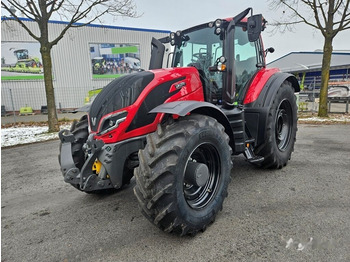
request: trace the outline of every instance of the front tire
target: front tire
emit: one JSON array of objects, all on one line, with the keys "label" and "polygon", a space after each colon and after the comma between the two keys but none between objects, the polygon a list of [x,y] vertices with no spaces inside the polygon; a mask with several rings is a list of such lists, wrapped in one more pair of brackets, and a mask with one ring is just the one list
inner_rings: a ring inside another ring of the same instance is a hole
[{"label": "front tire", "polygon": [[81,117],[81,118],[78,122],[74,121],[72,125],[70,130],[73,135],[74,135],[75,139],[75,140],[72,144],[72,155],[74,163],[77,168],[81,169],[85,162],[86,158],[85,154],[83,150],[83,146],[86,142],[89,134],[88,129],[88,120],[87,115],[85,115]]},{"label": "front tire", "polygon": [[268,114],[265,133],[266,135],[264,143],[255,150],[255,154],[264,157],[264,160],[261,165],[264,168],[281,168],[285,166],[290,158],[292,153],[294,150],[294,145],[296,140],[297,124],[297,110],[296,99],[293,88],[290,82],[285,81],[279,88],[274,98]]},{"label": "front tire", "polygon": [[[172,232],[183,235],[189,234],[194,235],[200,230],[204,231],[207,226],[214,221],[216,214],[221,210],[224,199],[227,195],[227,188],[230,181],[230,176],[232,165],[228,135],[224,132],[224,127],[211,117],[200,115],[191,115],[167,125],[159,125],[157,131],[147,136],[147,143],[144,149],[139,151],[140,164],[135,170],[136,185],[134,190],[143,214],[154,224],[166,232]],[[192,172],[188,171],[192,165],[203,170],[207,177],[200,182],[196,182]]]}]

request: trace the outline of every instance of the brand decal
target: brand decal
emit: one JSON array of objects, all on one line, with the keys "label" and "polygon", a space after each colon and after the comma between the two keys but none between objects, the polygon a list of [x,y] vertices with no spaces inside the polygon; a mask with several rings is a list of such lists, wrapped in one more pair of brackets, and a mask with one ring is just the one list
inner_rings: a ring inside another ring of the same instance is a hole
[{"label": "brand decal", "polygon": [[96,124],[96,117],[92,117],[91,120],[92,125],[95,126]]}]

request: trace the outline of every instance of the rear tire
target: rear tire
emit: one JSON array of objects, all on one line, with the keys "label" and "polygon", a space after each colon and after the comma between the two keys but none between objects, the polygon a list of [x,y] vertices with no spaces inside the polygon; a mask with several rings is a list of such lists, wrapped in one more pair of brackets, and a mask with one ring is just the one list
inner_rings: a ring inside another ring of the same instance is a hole
[{"label": "rear tire", "polygon": [[265,142],[255,150],[255,154],[264,157],[264,161],[262,162],[261,167],[266,168],[281,168],[286,165],[291,156],[291,155],[294,150],[294,145],[296,140],[297,124],[297,110],[296,99],[293,88],[290,82],[285,81],[279,88],[273,99],[273,102],[268,113],[267,122],[265,133]]},{"label": "rear tire", "polygon": [[[139,166],[135,170],[136,185],[134,190],[143,214],[154,224],[164,231],[184,235],[190,234],[194,235],[200,230],[204,231],[209,224],[213,222],[217,213],[221,210],[224,199],[227,195],[227,189],[230,179],[232,165],[231,156],[232,151],[229,145],[229,138],[224,131],[224,127],[211,117],[200,115],[191,115],[167,125],[159,125],[157,131],[147,136],[147,143],[144,149],[139,151]],[[200,186],[185,181],[185,171],[190,162],[207,165],[209,176],[204,185]]]}]

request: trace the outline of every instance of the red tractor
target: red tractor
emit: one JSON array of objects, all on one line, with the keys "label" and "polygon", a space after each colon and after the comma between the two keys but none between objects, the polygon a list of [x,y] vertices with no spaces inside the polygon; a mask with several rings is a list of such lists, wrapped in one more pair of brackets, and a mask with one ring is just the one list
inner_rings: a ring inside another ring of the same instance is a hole
[{"label": "red tractor", "polygon": [[[283,168],[291,157],[296,138],[297,124],[297,107],[294,93],[299,91],[299,83],[293,75],[266,68],[265,56],[272,48],[264,50],[260,34],[264,30],[266,22],[260,14],[245,18],[252,10],[248,8],[233,18],[217,20],[174,33],[162,39],[152,39],[151,61],[149,70],[123,76],[110,82],[94,100],[86,115],[78,123],[74,123],[70,131],[64,130],[60,132],[61,145],[59,158],[64,180],[81,191],[92,193],[121,188],[134,176],[136,181],[134,192],[144,215],[162,230],[183,235],[192,234],[205,230],[222,207],[230,180],[233,155],[244,154],[248,162],[262,168]],[[171,63],[170,68],[162,65]]]}]

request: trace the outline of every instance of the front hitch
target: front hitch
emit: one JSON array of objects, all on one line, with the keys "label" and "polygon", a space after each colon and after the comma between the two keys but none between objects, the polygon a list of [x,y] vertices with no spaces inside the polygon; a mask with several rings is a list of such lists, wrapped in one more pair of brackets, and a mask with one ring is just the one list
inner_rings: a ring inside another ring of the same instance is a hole
[{"label": "front hitch", "polygon": [[103,140],[94,140],[94,134],[90,134],[85,145],[86,149],[89,153],[89,155],[80,171],[75,165],[72,155],[72,143],[75,142],[75,138],[73,134],[68,130],[63,130],[59,132],[59,137],[61,141],[61,147],[60,160],[61,170],[64,177],[64,181],[71,184],[76,187],[79,186],[79,189],[86,192],[100,190],[104,189],[113,188],[112,184],[109,179],[102,179],[92,172],[92,168],[96,160],[104,145]]}]

